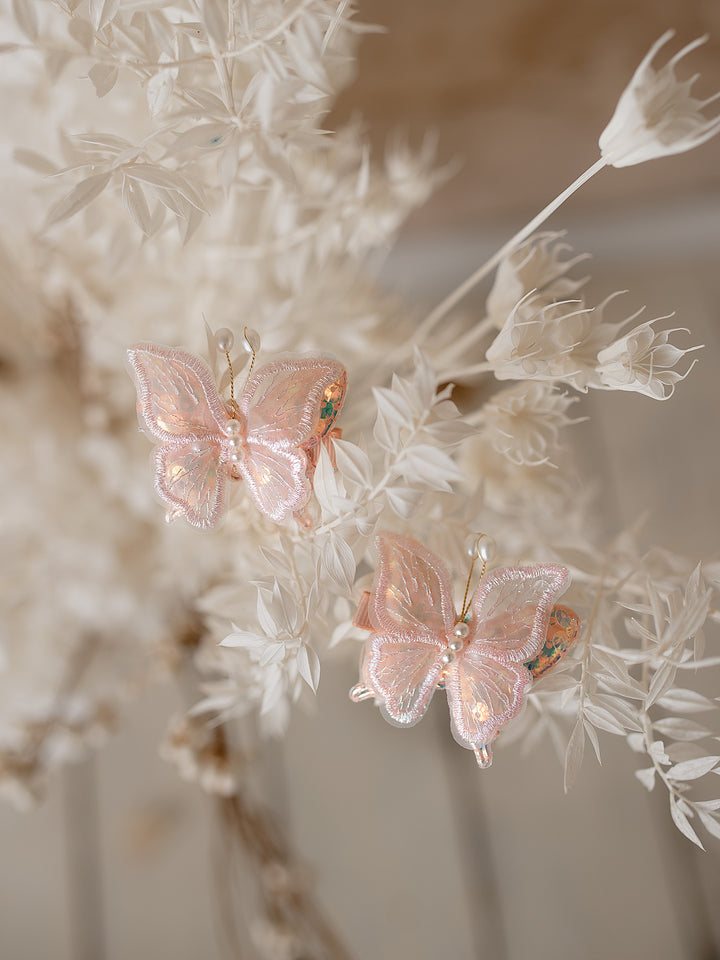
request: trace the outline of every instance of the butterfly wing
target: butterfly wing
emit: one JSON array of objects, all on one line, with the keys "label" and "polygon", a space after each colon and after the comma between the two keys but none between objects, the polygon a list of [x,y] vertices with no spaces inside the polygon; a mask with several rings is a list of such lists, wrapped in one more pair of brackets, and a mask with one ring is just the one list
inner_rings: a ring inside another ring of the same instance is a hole
[{"label": "butterfly wing", "polygon": [[[345,368],[335,361],[323,358],[282,360],[265,365],[248,381],[238,404],[247,426],[247,448],[242,473],[258,509],[276,522],[282,522],[301,512],[309,500],[312,488],[312,469],[303,447],[319,442],[325,432],[328,419],[331,427],[342,403],[346,379]],[[328,395],[335,398],[334,404],[327,400]]]},{"label": "butterfly wing", "polygon": [[544,643],[554,601],[569,585],[569,571],[558,564],[541,564],[524,567],[508,567],[493,572],[477,591],[472,604],[472,644],[494,659],[504,662],[521,662],[534,656]]},{"label": "butterfly wing", "polygon": [[379,558],[369,615],[375,633],[368,642],[366,655],[361,670],[365,684],[382,700],[383,715],[392,723],[408,727],[420,720],[426,710],[442,671],[441,655],[445,647],[445,639],[455,620],[449,576],[443,565],[424,547],[412,539],[391,533],[381,533],[376,540]]},{"label": "butterfly wing", "polygon": [[221,452],[220,446],[211,440],[161,444],[155,449],[155,489],[164,502],[170,506],[169,519],[175,513],[184,515],[188,522],[197,527],[204,528],[212,527],[222,516],[225,503],[225,469],[220,460]]},{"label": "butterfly wing", "polygon": [[383,531],[376,539],[378,563],[373,591],[373,599],[369,610],[371,622],[378,633],[410,639],[420,638],[445,645],[444,640],[454,627],[455,617],[450,578],[445,566],[426,548],[411,538]]},{"label": "butterfly wing", "polygon": [[523,694],[531,680],[529,671],[520,664],[495,662],[484,655],[470,643],[458,658],[446,669],[445,684],[450,712],[453,735],[458,742],[469,748],[491,742],[496,732],[519,712],[523,703]]},{"label": "butterfly wing", "polygon": [[307,464],[303,452],[276,448],[249,440],[246,449],[246,455],[241,467],[242,476],[253,499],[259,510],[275,522],[280,523],[289,519],[293,513],[301,509],[308,501],[312,485],[307,475]]},{"label": "butterfly wing", "polygon": [[151,436],[160,442],[155,451],[155,488],[159,496],[171,509],[167,516],[184,515],[192,525],[203,528],[214,526],[223,513],[225,498],[225,475],[220,442],[227,414],[217,393],[210,370],[202,360],[184,350],[141,342],[127,351],[138,393],[138,410]]},{"label": "butterfly wing", "polygon": [[469,748],[490,743],[497,731],[518,714],[523,705],[525,692],[531,681],[531,674],[523,662],[537,653],[544,643],[554,601],[570,582],[567,569],[554,563],[536,566],[502,569],[493,573],[477,592],[473,601],[470,640],[446,672],[445,677],[453,733],[458,742]]},{"label": "butterfly wing", "polygon": [[[344,398],[345,370],[341,363],[325,358],[279,360],[263,366],[247,383],[239,403],[240,409],[247,421],[247,435],[249,440],[277,449],[292,450],[311,442],[331,427]],[[337,394],[334,403],[325,398],[328,391],[330,396]]]},{"label": "butterfly wing", "polygon": [[157,440],[171,442],[178,440],[200,440],[221,436],[228,416],[217,393],[211,372],[201,359],[186,351],[148,343],[139,343],[127,351],[138,393],[138,409],[149,432]]},{"label": "butterfly wing", "polygon": [[412,726],[422,718],[433,694],[443,666],[440,660],[443,644],[419,639],[400,638],[375,633],[368,642],[366,655],[361,670],[362,680],[381,700],[381,711],[389,722],[399,726]]}]

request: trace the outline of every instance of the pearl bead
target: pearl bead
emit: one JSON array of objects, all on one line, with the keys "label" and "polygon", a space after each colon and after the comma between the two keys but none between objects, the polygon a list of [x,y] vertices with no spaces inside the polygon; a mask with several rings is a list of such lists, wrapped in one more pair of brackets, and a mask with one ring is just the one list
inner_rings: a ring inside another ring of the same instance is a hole
[{"label": "pearl bead", "polygon": [[496,553],[496,546],[495,542],[492,538],[485,536],[480,541],[478,545],[478,554],[481,560],[488,562],[492,561]]},{"label": "pearl bead", "polygon": [[463,643],[460,638],[451,640],[448,644],[448,649],[456,653],[461,651],[463,647]]},{"label": "pearl bead", "polygon": [[469,633],[469,627],[467,623],[461,621],[456,624],[453,630],[454,635],[459,638],[466,638]]},{"label": "pearl bead", "polygon": [[456,659],[456,655],[453,651],[448,649],[443,653],[441,657],[441,661],[444,665],[448,665]]},{"label": "pearl bead", "polygon": [[487,563],[494,558],[496,551],[496,545],[494,540],[490,537],[484,534],[473,534],[467,539],[465,544],[467,553],[472,559],[479,558]]},{"label": "pearl bead", "polygon": [[224,426],[224,432],[226,436],[231,438],[240,436],[241,428],[240,422],[236,419],[229,419]]},{"label": "pearl bead", "polygon": [[218,350],[223,353],[227,353],[232,349],[234,342],[234,336],[231,330],[227,328],[221,328],[215,332],[215,338]]},{"label": "pearl bead", "polygon": [[234,463],[239,463],[243,461],[244,455],[242,449],[231,449],[229,456],[230,461]]}]

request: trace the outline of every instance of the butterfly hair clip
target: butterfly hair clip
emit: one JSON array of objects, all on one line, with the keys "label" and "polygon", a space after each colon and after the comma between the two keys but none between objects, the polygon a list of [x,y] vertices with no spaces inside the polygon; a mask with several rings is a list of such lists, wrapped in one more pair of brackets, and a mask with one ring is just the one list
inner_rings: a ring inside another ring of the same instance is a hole
[{"label": "butterfly hair clip", "polygon": [[321,444],[341,433],[333,427],[346,395],[347,372],[341,363],[322,357],[278,360],[262,366],[252,375],[259,336],[244,328],[245,363],[252,354],[250,370],[239,397],[235,398],[234,379],[242,362],[230,360],[234,334],[224,328],[213,335],[214,350],[226,356],[229,372],[224,375],[230,392],[228,401],[222,400],[211,369],[202,359],[185,350],[141,342],[127,351],[137,389],[139,416],[154,441],[155,490],[168,507],[167,522],[182,516],[195,527],[210,528],[222,518],[226,504],[226,481],[243,480],[259,511],[279,524],[294,516],[308,526],[305,508],[311,495],[313,476]]},{"label": "butterfly hair clip", "polygon": [[[554,604],[570,583],[568,569],[553,563],[495,569],[483,580],[486,565],[494,556],[494,542],[483,535],[473,537],[470,549],[472,561],[459,616],[454,608],[451,579],[444,565],[429,550],[411,538],[384,531],[376,539],[379,560],[372,591],[363,594],[354,622],[356,626],[372,631],[361,656],[360,681],[349,693],[354,702],[375,698],[386,720],[397,726],[412,726],[422,718],[436,689],[446,690],[453,736],[461,746],[473,750],[480,767],[489,767],[492,761],[491,743],[501,729],[520,712],[532,680],[544,674],[557,662],[578,636],[581,621],[571,609]],[[480,581],[471,599],[467,599],[474,566],[477,559],[482,561]]]}]

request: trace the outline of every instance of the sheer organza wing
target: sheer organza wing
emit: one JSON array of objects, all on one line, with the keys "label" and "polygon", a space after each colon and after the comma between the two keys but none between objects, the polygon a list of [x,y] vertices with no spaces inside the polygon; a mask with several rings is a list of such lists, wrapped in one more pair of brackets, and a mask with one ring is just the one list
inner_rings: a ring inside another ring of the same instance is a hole
[{"label": "sheer organza wing", "polygon": [[376,539],[378,563],[369,614],[376,632],[409,639],[424,639],[444,647],[445,639],[454,626],[455,616],[449,575],[444,566],[431,552],[413,539],[384,531]]},{"label": "sheer organza wing", "polygon": [[[279,449],[293,449],[313,440],[324,432],[323,418],[334,422],[344,397],[344,385],[339,396],[337,388],[339,384],[344,384],[346,377],[345,368],[338,362],[324,358],[282,360],[265,365],[248,381],[240,399],[239,406],[247,421],[247,437],[255,441]],[[335,397],[335,402],[328,402],[328,395]]]},{"label": "sheer organza wing", "polygon": [[364,683],[382,700],[382,712],[391,723],[401,726],[410,726],[418,722],[425,712],[438,682],[442,668],[440,658],[442,649],[438,644],[421,640],[400,640],[394,637],[375,634],[368,643],[368,649],[362,668]]},{"label": "sheer organza wing", "polygon": [[506,663],[522,662],[533,657],[544,643],[553,604],[569,583],[569,571],[558,564],[543,564],[524,567],[508,567],[493,572],[479,587],[473,600],[471,626],[471,646],[480,650],[484,655]]},{"label": "sheer organza wing", "polygon": [[491,742],[496,732],[519,712],[523,704],[523,694],[531,679],[529,671],[520,663],[503,663],[489,659],[471,642],[446,670],[445,683],[454,737],[468,747],[479,746]]},{"label": "sheer organza wing", "polygon": [[220,400],[209,368],[201,359],[184,350],[140,342],[127,351],[138,393],[138,409],[150,434],[158,440],[171,441],[179,439],[204,439],[222,434],[228,416]]},{"label": "sheer organza wing", "polygon": [[307,459],[303,452],[278,449],[249,439],[241,470],[248,489],[259,510],[275,522],[283,522],[290,518],[293,513],[303,508],[310,497],[311,485],[307,475]]},{"label": "sheer organza wing", "polygon": [[221,446],[209,439],[187,442],[163,443],[155,449],[155,486],[158,494],[171,509],[168,515],[170,520],[176,515],[182,515],[194,526],[204,528],[213,526],[220,518],[224,510],[225,500],[225,471],[220,462]]}]

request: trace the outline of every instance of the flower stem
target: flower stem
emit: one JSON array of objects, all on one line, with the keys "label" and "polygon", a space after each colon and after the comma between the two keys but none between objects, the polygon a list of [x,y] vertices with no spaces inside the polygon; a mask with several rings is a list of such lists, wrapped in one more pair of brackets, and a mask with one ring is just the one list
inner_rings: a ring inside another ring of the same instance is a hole
[{"label": "flower stem", "polygon": [[457,303],[461,300],[482,280],[510,253],[539,227],[572,195],[582,186],[607,165],[607,160],[601,157],[594,163],[516,234],[473,274],[443,300],[425,319],[420,326],[414,338],[414,343],[420,344],[424,342],[437,325]]}]

